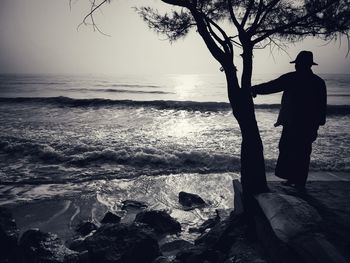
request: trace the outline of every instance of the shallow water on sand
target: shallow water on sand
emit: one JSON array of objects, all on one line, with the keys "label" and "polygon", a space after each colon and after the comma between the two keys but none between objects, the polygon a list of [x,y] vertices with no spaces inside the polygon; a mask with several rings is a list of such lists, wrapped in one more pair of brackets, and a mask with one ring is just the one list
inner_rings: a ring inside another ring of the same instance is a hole
[{"label": "shallow water on sand", "polygon": [[[88,220],[98,224],[107,211],[111,211],[123,217],[122,222],[129,223],[135,215],[132,211],[127,212],[121,209],[123,200],[132,200],[145,202],[151,210],[165,210],[182,224],[181,238],[192,241],[199,235],[188,232],[189,228],[200,226],[205,220],[216,216],[216,210],[220,211],[220,216],[227,216],[233,208],[233,194],[232,179],[238,178],[238,174],[176,174],[178,175],[154,176],[142,176],[130,179],[99,180],[82,183],[35,185],[23,185],[19,194],[17,187],[11,186],[3,187],[0,192],[0,205],[5,205],[11,208],[18,226],[22,233],[29,228],[37,228],[55,233],[65,240],[73,236],[75,227],[81,222]],[[199,208],[191,210],[185,209],[178,201],[178,194],[181,191],[199,194],[207,204],[204,208]]]}]

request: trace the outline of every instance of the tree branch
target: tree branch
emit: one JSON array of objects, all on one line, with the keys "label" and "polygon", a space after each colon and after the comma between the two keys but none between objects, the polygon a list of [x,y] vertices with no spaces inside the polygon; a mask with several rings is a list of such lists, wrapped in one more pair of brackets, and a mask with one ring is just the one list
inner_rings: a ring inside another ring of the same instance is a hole
[{"label": "tree branch", "polygon": [[183,8],[180,12],[173,11],[171,15],[167,14],[161,15],[158,11],[148,7],[135,8],[135,9],[148,25],[152,29],[158,33],[166,35],[169,40],[174,41],[186,35],[191,27],[196,25],[193,20],[192,16],[188,12],[184,12]]},{"label": "tree branch", "polygon": [[91,24],[94,30],[96,30],[100,33],[106,36],[111,36],[107,34],[106,34],[102,31],[99,28],[96,24],[93,16],[96,10],[97,10],[103,5],[110,2],[110,0],[103,0],[100,4],[96,5],[96,0],[92,0],[91,3],[91,9],[89,13],[85,16],[82,22],[78,25],[77,30],[79,29],[81,25],[85,25],[89,24],[85,21],[90,17],[92,24]]},{"label": "tree branch", "polygon": [[[254,4],[254,0],[250,0],[248,6],[241,22],[241,26],[243,29],[245,25],[250,14],[252,8]],[[259,5],[260,7],[260,3],[263,1],[261,0],[260,1]]]},{"label": "tree branch", "polygon": [[[320,12],[325,10],[338,1],[334,0],[329,2],[325,5],[319,8],[314,11],[303,16],[298,18],[291,22],[275,28],[263,31],[265,34],[253,40],[253,44],[255,44],[265,39],[273,34],[278,33],[283,33],[287,32],[286,29],[289,29],[298,26],[299,21],[300,22],[305,21],[310,17]],[[309,26],[308,23],[304,26],[307,28]],[[317,34],[321,34],[318,31]]]},{"label": "tree branch", "polygon": [[232,0],[227,0],[228,4],[228,6],[230,17],[233,23],[239,32],[243,31],[243,29],[241,25],[238,21],[234,13],[232,2]]},{"label": "tree branch", "polygon": [[224,64],[226,59],[226,56],[223,50],[219,48],[215,42],[215,40],[211,37],[210,33],[207,29],[207,28],[203,14],[199,13],[197,9],[193,8],[190,9],[192,15],[195,20],[197,25],[198,31],[208,48],[211,53],[214,57],[220,64]]},{"label": "tree branch", "polygon": [[188,8],[190,8],[191,4],[188,0],[160,0],[163,2],[167,4],[172,5]]},{"label": "tree branch", "polygon": [[262,22],[263,22],[267,15],[272,9],[280,0],[274,0],[264,7],[264,5],[263,0],[260,0],[258,10],[255,18],[250,29],[249,28],[249,33],[253,35]]},{"label": "tree branch", "polygon": [[213,22],[214,21],[209,20],[211,19],[206,19],[208,29],[215,39],[216,40],[224,47],[225,45],[225,40],[221,39],[215,32],[212,28],[211,25],[212,23],[215,26]]},{"label": "tree branch", "polygon": [[[226,54],[230,55],[232,62],[233,60],[233,46],[230,39],[225,32],[220,26],[210,19],[208,19],[208,27],[211,33],[217,36],[220,41],[218,41],[222,46],[223,47]],[[224,40],[223,40],[215,34],[210,25],[211,23],[221,34],[224,38]]]}]

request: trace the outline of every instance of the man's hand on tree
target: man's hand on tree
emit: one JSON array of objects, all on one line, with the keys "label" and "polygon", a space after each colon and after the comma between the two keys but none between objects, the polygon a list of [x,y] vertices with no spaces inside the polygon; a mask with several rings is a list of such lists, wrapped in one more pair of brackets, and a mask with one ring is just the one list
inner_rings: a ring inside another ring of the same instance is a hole
[{"label": "man's hand on tree", "polygon": [[254,98],[258,95],[257,94],[253,85],[250,89],[251,96]]}]

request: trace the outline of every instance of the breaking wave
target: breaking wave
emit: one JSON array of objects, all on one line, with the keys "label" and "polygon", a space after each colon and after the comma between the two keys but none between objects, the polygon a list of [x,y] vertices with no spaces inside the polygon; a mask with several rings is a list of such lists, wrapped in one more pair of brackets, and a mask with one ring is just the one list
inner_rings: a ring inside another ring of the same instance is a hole
[{"label": "breaking wave", "polygon": [[[93,180],[99,178],[125,178],[136,177],[142,175],[153,175],[183,173],[200,173],[204,174],[211,173],[240,172],[240,157],[224,152],[212,152],[203,150],[173,149],[160,149],[149,146],[137,147],[124,146],[120,147],[93,146],[81,143],[74,145],[59,145],[53,146],[23,139],[19,140],[14,138],[3,138],[0,142],[0,153],[6,154],[8,158],[15,158],[15,160],[26,159],[33,164],[44,165],[57,165],[61,167],[72,168],[82,171],[96,170],[93,176],[84,176],[67,173],[64,173],[64,181],[76,181]],[[315,160],[311,162],[310,170],[346,171],[350,171],[350,166],[341,161],[330,163],[329,161]],[[276,161],[275,159],[266,159],[265,162],[267,171],[273,171]],[[38,180],[41,182],[60,180],[54,176],[51,169],[50,176],[42,179],[28,180],[35,182]],[[100,167],[108,166],[108,173],[99,171]],[[18,181],[29,181],[24,177]]]},{"label": "breaking wave", "polygon": [[69,88],[71,89],[67,89],[67,91],[72,91],[91,92],[102,92],[121,93],[126,93],[145,94],[174,94],[174,92],[168,92],[155,90],[151,91],[135,90],[119,89],[113,88],[99,89],[95,89],[77,88]]},{"label": "breaking wave", "polygon": [[[231,108],[229,103],[221,102],[207,102],[185,101],[158,100],[150,101],[121,100],[99,99],[101,98],[87,99],[77,99],[62,96],[58,97],[32,97],[0,98],[0,102],[5,103],[39,103],[70,107],[96,107],[115,106],[138,107],[147,107],[159,109],[167,109],[180,110],[208,112],[229,111]],[[328,105],[327,114],[332,115],[346,115],[350,114],[350,105]],[[256,109],[273,110],[278,110],[281,106],[278,104],[259,104],[254,106]]]},{"label": "breaking wave", "polygon": [[190,172],[226,172],[234,170],[239,170],[240,164],[239,158],[225,153],[211,153],[203,151],[193,150],[183,150],[159,149],[151,147],[124,147],[119,149],[111,147],[94,146],[90,146],[83,144],[76,145],[65,150],[66,146],[60,146],[64,150],[59,150],[47,144],[41,144],[29,141],[13,141],[3,139],[0,143],[0,151],[14,157],[26,157],[31,159],[31,162],[42,162],[46,164],[61,164],[68,166],[80,168],[106,164],[113,165],[119,165],[125,167],[140,169],[140,174],[147,174],[153,171],[159,171],[156,173]]},{"label": "breaking wave", "polygon": [[115,87],[132,88],[160,88],[160,86],[154,85],[148,85],[140,84],[142,85],[134,84],[99,84],[95,86],[102,87]]}]

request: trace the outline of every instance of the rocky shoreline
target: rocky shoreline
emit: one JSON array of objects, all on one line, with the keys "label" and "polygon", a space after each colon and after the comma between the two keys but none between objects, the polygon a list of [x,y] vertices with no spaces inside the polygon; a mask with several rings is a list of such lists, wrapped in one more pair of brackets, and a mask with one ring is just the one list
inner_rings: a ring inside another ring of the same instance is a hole
[{"label": "rocky shoreline", "polygon": [[[349,262],[349,228],[350,210],[348,205],[349,181],[308,181],[306,193],[301,193],[290,187],[283,186],[278,182],[268,182],[271,192],[255,195],[255,200],[253,217],[248,220],[243,215],[240,182],[234,179],[234,211],[228,216],[223,216],[218,209],[216,214],[201,224],[188,228],[181,224],[166,211],[155,209],[153,205],[133,200],[125,200],[114,215],[113,211],[99,210],[100,217],[96,220],[82,220],[75,224],[70,225],[73,232],[69,235],[57,235],[49,232],[48,226],[54,227],[57,234],[57,227],[63,227],[61,220],[65,221],[68,215],[59,213],[62,217],[52,216],[55,220],[39,229],[27,228],[22,225],[17,226],[12,214],[14,210],[0,206],[0,262],[29,263],[53,262],[68,263],[122,262],[177,263],[255,263],[272,262],[293,263],[297,262],[310,263],[342,263]],[[211,200],[204,201],[200,196],[184,192],[178,195],[178,203],[183,211],[197,212],[207,208]],[[53,207],[39,205],[36,209],[44,213]],[[87,202],[86,206],[96,208],[96,203]],[[28,220],[31,216],[22,218],[17,215],[16,220]],[[194,235],[195,239],[186,240],[187,235]],[[91,208],[81,207],[91,213]]]},{"label": "rocky shoreline", "polygon": [[[65,262],[70,263],[121,262],[161,263],[219,262],[266,262],[263,257],[263,253],[259,249],[258,243],[247,239],[247,227],[243,216],[237,214],[233,211],[229,217],[222,219],[218,213],[216,217],[208,219],[200,227],[189,229],[200,234],[193,244],[178,237],[182,230],[180,223],[166,212],[161,210],[150,210],[145,203],[131,200],[125,200],[122,209],[126,211],[125,216],[134,217],[129,223],[121,223],[121,217],[109,211],[105,215],[101,221],[96,224],[88,221],[83,222],[76,227],[74,236],[70,240],[63,241],[54,234],[42,232],[38,229],[29,229],[20,236],[14,220],[9,210],[5,208],[0,208],[0,246],[5,253],[1,253],[0,262],[32,263],[37,262]],[[184,192],[179,192],[179,202],[185,210],[197,209],[206,205],[205,201],[198,195]]]}]

